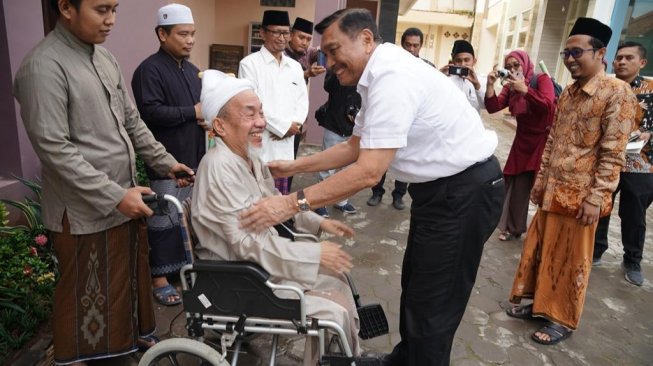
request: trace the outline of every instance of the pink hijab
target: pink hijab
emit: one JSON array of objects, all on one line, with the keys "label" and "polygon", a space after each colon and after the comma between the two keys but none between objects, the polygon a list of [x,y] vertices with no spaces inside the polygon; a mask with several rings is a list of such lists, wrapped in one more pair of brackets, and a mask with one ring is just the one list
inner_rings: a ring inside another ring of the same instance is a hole
[{"label": "pink hijab", "polygon": [[[504,66],[508,59],[509,58],[515,58],[520,64],[523,71],[524,81],[528,87],[533,76],[534,78],[534,65],[525,51],[519,50],[512,50],[504,59]],[[516,92],[510,91],[509,98],[509,109],[512,115],[515,116],[528,113],[528,106],[524,96]]]}]

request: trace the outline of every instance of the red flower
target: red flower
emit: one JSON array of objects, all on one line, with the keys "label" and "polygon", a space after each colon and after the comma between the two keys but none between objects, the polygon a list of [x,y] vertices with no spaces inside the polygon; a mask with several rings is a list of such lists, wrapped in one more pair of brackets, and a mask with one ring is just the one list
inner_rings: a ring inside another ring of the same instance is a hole
[{"label": "red flower", "polygon": [[43,246],[47,244],[48,240],[46,236],[42,234],[38,234],[34,239],[35,243],[39,245],[39,246]]},{"label": "red flower", "polygon": [[37,256],[38,254],[37,249],[34,247],[30,247],[30,254],[33,256]]},{"label": "red flower", "polygon": [[25,266],[23,270],[23,273],[25,277],[28,277],[32,275],[33,269],[31,267],[27,266]]}]

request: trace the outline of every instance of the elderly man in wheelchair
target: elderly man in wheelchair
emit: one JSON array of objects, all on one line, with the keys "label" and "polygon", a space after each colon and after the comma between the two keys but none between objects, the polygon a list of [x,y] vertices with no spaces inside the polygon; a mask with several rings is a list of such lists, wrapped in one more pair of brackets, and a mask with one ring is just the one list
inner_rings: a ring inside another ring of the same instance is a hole
[{"label": "elderly man in wheelchair", "polygon": [[[258,157],[266,124],[261,103],[250,81],[230,77],[216,70],[208,70],[203,73],[201,103],[202,113],[207,121],[211,121],[216,147],[208,151],[198,167],[192,201],[192,226],[198,239],[194,251],[198,259],[215,261],[249,261],[260,265],[269,279],[270,292],[281,300],[271,299],[273,306],[285,309],[285,298],[303,298],[305,309],[300,313],[313,321],[293,320],[298,334],[314,334],[320,325],[335,324],[341,339],[336,338],[349,355],[347,365],[360,355],[359,335],[359,321],[356,302],[345,274],[352,268],[351,257],[337,244],[329,242],[292,241],[279,235],[273,227],[261,232],[247,232],[239,227],[239,213],[263,197],[278,194],[269,171]],[[340,222],[323,218],[309,210],[294,216],[296,230],[316,234],[323,231],[339,236],[353,237],[353,229]],[[244,304],[251,291],[247,290],[227,296],[212,296],[201,287],[197,292],[184,291],[184,305],[187,312],[195,312],[185,307],[201,302],[205,308],[225,309],[240,301]],[[311,337],[306,341],[304,365],[316,365],[324,348],[324,329],[319,337]],[[244,325],[247,315],[234,308],[235,315],[240,316],[235,326],[236,330],[248,329]],[[300,289],[298,295],[283,291],[288,284]],[[204,283],[222,290],[224,286],[205,279]],[[233,323],[225,330],[234,329]]]}]

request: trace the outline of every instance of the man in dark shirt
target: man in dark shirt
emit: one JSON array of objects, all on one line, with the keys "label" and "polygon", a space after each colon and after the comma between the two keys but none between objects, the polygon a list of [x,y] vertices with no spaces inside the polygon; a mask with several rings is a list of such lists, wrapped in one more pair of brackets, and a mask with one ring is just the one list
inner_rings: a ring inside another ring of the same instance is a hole
[{"label": "man in dark shirt", "polygon": [[[317,47],[311,47],[313,27],[313,23],[303,18],[297,17],[293,25],[288,45],[285,50],[285,54],[299,63],[304,71],[304,78],[307,85],[310,78],[321,74],[327,71],[325,67],[317,63],[319,50]],[[305,130],[302,129],[299,134],[295,135],[294,140],[294,155],[296,159],[301,140],[305,137]],[[292,181],[292,177],[288,177],[288,189],[291,190]]]},{"label": "man in dark shirt", "polygon": [[[177,4],[170,4],[159,9],[156,31],[160,44],[160,49],[141,63],[133,75],[132,86],[137,106],[142,118],[154,135],[177,160],[192,168],[196,168],[205,152],[205,134],[199,102],[201,89],[201,82],[198,68],[187,61],[194,44],[195,29],[191,11],[188,7]],[[187,262],[176,213],[167,216],[154,216],[148,219],[148,234],[151,248],[150,260],[155,298],[163,305],[174,305],[180,302],[179,294],[168,282],[166,276],[174,274]],[[177,188],[174,180],[157,174],[148,167],[147,171],[151,187],[157,193],[173,195],[182,201],[191,195],[191,187]]]},{"label": "man in dark shirt", "polygon": [[[352,134],[354,125],[355,118],[361,106],[361,97],[357,92],[355,86],[342,86],[333,72],[327,72],[324,82],[324,89],[328,94],[328,99],[326,103],[316,110],[315,115],[318,124],[324,128],[323,144],[322,149],[326,150],[339,143],[347,141]],[[335,207],[345,213],[352,214],[357,212],[356,208],[350,204],[348,198],[336,203]],[[318,180],[321,181],[334,174],[336,170],[318,172]],[[318,207],[314,211],[324,217],[329,217],[329,213],[326,207]]]},{"label": "man in dark shirt", "polygon": [[[640,110],[638,116],[638,129],[631,133],[631,141],[643,141],[644,147],[639,151],[627,151],[625,164],[620,174],[619,184],[613,195],[613,202],[617,193],[620,193],[618,214],[621,219],[621,238],[624,249],[623,260],[621,265],[626,280],[634,285],[641,286],[644,281],[641,265],[646,235],[646,211],[653,201],[653,145],[651,138],[653,134],[653,82],[643,78],[639,72],[647,65],[646,50],[641,44],[634,42],[626,42],[619,45],[613,64],[616,77],[630,84],[640,103]],[[610,214],[600,219],[595,235],[595,242],[593,254],[593,265],[601,265],[601,255],[608,249],[608,234]]]},{"label": "man in dark shirt", "polygon": [[304,77],[307,84],[310,77],[314,77],[323,73],[326,71],[325,66],[317,64],[319,48],[315,47],[311,47],[313,27],[313,23],[303,18],[297,17],[293,25],[289,41],[285,51],[285,54],[301,64],[304,73]]}]

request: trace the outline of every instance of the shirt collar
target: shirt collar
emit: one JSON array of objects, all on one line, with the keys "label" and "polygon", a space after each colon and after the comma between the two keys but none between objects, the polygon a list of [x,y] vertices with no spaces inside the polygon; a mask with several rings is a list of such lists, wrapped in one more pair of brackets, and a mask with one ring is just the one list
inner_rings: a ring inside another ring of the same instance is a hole
[{"label": "shirt collar", "polygon": [[594,96],[600,86],[601,80],[607,77],[604,71],[601,71],[595,75],[581,88],[577,81],[573,84],[574,88],[573,93],[579,90],[581,90],[590,96]]},{"label": "shirt collar", "polygon": [[187,58],[183,58],[179,64],[176,59],[171,55],[160,47],[158,51],[158,53],[162,55],[167,61],[168,59],[170,63],[174,64],[175,67],[183,67],[185,62],[187,62]]},{"label": "shirt collar", "polygon": [[305,53],[301,53],[295,52],[289,45],[285,50],[286,55],[297,61],[298,60],[302,57],[306,55],[306,51]]},{"label": "shirt collar", "polygon": [[373,77],[371,70],[373,64],[379,52],[383,52],[387,46],[384,44],[378,44],[373,51],[363,71],[359,80],[358,85],[365,88],[368,88],[371,81]]},{"label": "shirt collar", "polygon": [[639,75],[637,75],[634,80],[630,83],[630,86],[634,89],[641,87],[643,79],[643,77]]},{"label": "shirt collar", "polygon": [[59,38],[66,44],[72,48],[75,49],[81,50],[90,54],[93,54],[95,47],[94,45],[86,43],[81,40],[67,29],[62,23],[58,21],[53,31],[55,35]]},{"label": "shirt collar", "polygon": [[[277,59],[270,52],[265,46],[262,46],[260,50],[262,56],[265,62],[266,63],[270,63],[274,62],[275,64],[277,63]],[[279,64],[280,66],[284,66],[288,63],[287,60],[288,56],[286,56],[282,51],[281,56],[281,60]]]}]

